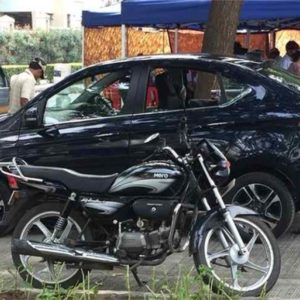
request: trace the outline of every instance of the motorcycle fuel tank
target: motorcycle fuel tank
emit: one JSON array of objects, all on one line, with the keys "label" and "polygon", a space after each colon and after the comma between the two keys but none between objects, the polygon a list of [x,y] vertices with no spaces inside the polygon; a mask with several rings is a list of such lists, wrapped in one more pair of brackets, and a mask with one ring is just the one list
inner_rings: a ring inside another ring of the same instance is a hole
[{"label": "motorcycle fuel tank", "polygon": [[119,175],[110,189],[109,193],[115,193],[130,196],[152,195],[175,196],[179,194],[186,183],[187,177],[185,173],[182,169],[171,162],[151,161],[134,166],[126,170]]}]

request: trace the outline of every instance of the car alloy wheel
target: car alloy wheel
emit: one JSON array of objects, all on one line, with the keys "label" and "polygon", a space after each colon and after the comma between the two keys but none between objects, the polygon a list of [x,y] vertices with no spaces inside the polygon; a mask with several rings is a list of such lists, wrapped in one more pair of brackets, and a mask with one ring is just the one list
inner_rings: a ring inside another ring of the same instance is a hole
[{"label": "car alloy wheel", "polygon": [[229,204],[241,205],[242,206],[247,207],[255,211],[263,217],[265,221],[272,230],[275,236],[279,237],[289,229],[294,219],[295,213],[295,204],[291,192],[283,181],[272,174],[263,172],[250,172],[236,178],[236,184],[224,197],[224,201]]},{"label": "car alloy wheel", "polygon": [[253,183],[245,186],[238,190],[236,194],[233,196],[232,203],[238,205],[244,206],[254,210],[261,214],[266,220],[271,228],[274,228],[281,218],[282,214],[282,207],[279,195],[270,187],[266,185],[257,183]]}]

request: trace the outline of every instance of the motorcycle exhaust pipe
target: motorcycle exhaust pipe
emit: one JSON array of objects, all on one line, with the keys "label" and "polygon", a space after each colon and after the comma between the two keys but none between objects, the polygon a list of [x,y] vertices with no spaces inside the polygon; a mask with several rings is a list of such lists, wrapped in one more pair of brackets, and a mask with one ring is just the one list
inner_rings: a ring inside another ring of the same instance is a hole
[{"label": "motorcycle exhaust pipe", "polygon": [[49,244],[38,242],[30,241],[26,240],[14,239],[12,242],[12,252],[22,255],[38,256],[49,259],[59,260],[72,263],[94,263],[103,264],[116,265],[120,264],[119,259],[111,255],[103,254],[92,251],[87,251],[83,249],[71,248],[61,244]]}]

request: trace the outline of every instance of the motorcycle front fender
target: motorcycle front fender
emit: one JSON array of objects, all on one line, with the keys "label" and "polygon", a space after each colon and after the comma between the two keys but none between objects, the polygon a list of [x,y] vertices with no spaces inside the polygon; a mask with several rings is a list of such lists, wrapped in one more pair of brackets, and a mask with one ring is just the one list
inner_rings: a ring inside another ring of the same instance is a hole
[{"label": "motorcycle front fender", "polygon": [[[204,235],[207,231],[211,229],[219,226],[223,224],[224,220],[223,216],[220,211],[220,208],[214,208],[206,213],[206,214],[198,217],[191,231],[190,239],[189,248],[190,255],[196,253],[198,248],[202,241]],[[260,215],[258,213],[250,209],[244,207],[232,205],[226,205],[226,208],[230,213],[233,219],[238,216]]]}]

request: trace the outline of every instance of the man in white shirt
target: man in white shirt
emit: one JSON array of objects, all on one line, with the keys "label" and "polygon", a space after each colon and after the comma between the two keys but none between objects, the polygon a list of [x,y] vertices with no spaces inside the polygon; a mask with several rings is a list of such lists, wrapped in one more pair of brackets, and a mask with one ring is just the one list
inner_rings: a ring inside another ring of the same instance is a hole
[{"label": "man in white shirt", "polygon": [[289,41],[286,45],[286,53],[283,57],[279,63],[279,67],[280,67],[283,69],[288,70],[288,69],[292,62],[291,56],[299,49],[299,47],[298,43],[292,40],[293,41]]},{"label": "man in white shirt", "polygon": [[8,113],[11,114],[15,113],[17,111],[27,103],[34,97],[34,92],[36,80],[40,78],[44,79],[44,74],[46,67],[46,63],[40,58],[34,58],[29,64],[29,68],[19,74],[11,76],[10,86],[10,90],[9,105]]}]

